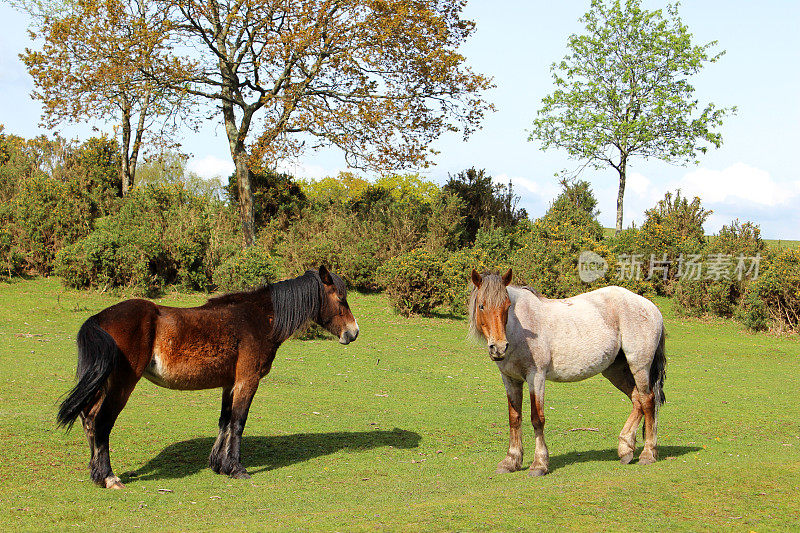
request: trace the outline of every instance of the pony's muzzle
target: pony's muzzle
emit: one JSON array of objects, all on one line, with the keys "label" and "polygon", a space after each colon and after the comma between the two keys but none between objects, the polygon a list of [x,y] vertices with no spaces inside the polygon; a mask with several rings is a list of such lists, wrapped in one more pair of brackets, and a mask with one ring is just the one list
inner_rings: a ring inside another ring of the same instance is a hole
[{"label": "pony's muzzle", "polygon": [[498,342],[490,342],[488,346],[490,358],[495,361],[503,360],[508,347],[508,341],[500,341]]},{"label": "pony's muzzle", "polygon": [[359,329],[357,325],[353,329],[349,328],[342,332],[339,338],[339,342],[344,345],[348,344],[356,339],[359,333]]}]

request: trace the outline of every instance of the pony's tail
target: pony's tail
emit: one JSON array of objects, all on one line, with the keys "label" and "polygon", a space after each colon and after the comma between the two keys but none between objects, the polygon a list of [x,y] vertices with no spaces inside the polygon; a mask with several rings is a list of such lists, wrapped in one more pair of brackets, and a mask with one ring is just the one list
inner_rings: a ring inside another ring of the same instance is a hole
[{"label": "pony's tail", "polygon": [[117,365],[121,355],[120,349],[110,334],[99,326],[97,319],[93,316],[84,322],[77,335],[78,356],[77,371],[78,382],[68,394],[67,398],[61,403],[57,417],[58,426],[69,429],[79,415],[93,400]]},{"label": "pony's tail", "polygon": [[656,409],[666,401],[665,395],[663,391],[663,387],[666,375],[666,367],[665,343],[666,331],[662,324],[660,340],[655,352],[652,364],[651,363],[649,378],[650,386],[655,398]]}]

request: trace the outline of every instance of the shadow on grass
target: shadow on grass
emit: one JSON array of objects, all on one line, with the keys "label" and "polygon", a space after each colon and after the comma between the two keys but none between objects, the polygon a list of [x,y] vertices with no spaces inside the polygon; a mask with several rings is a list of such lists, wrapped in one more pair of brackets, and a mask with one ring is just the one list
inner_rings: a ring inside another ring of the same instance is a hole
[{"label": "shadow on grass", "polygon": [[467,317],[461,314],[457,314],[450,311],[442,310],[436,310],[430,311],[421,316],[428,318],[447,319],[458,321],[466,321]]},{"label": "shadow on grass", "polygon": [[[563,467],[579,463],[602,461],[619,461],[616,449],[604,449],[602,450],[590,450],[578,452],[572,452],[560,455],[551,456],[549,466],[551,472]],[[658,460],[661,461],[671,457],[677,457],[698,451],[703,448],[695,446],[658,446]],[[639,447],[636,453],[632,464],[636,464],[639,452],[641,454],[641,447]]]},{"label": "shadow on grass", "polygon": [[[345,432],[311,433],[277,436],[243,436],[241,447],[242,464],[247,468],[250,474],[276,469],[318,457],[332,454],[342,450],[356,451],[391,446],[398,448],[417,448],[422,438],[417,432],[398,429],[389,431],[379,430],[359,432]],[[120,476],[124,483],[129,481],[180,478],[192,475],[208,467],[208,457],[216,437],[203,437],[171,444],[140,468],[134,471],[126,472]]]}]

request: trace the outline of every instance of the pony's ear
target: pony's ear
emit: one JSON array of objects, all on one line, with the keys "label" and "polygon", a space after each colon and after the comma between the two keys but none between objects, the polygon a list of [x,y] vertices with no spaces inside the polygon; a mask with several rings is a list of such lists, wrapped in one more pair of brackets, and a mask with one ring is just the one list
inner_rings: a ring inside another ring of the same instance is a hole
[{"label": "pony's ear", "polygon": [[474,269],[473,268],[471,275],[471,279],[476,288],[480,288],[482,282],[482,278],[480,274]]},{"label": "pony's ear", "polygon": [[322,281],[326,285],[333,285],[333,280],[331,274],[328,270],[324,265],[320,265],[319,270],[319,275]]},{"label": "pony's ear", "polygon": [[507,272],[501,278],[505,286],[507,286],[510,284],[512,277],[512,270],[510,267]]}]

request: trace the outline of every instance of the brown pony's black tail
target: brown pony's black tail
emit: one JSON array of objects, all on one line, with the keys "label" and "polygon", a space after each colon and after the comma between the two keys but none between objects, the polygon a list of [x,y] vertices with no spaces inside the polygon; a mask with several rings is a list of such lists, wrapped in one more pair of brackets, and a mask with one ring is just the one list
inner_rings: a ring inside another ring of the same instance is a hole
[{"label": "brown pony's black tail", "polygon": [[57,417],[58,426],[70,428],[83,409],[89,405],[103,386],[120,359],[121,355],[120,349],[110,334],[100,327],[95,317],[91,317],[82,324],[77,336],[78,357],[77,372],[78,382],[61,404]]},{"label": "brown pony's black tail", "polygon": [[663,386],[666,375],[665,366],[666,368],[665,343],[666,332],[663,324],[659,343],[656,349],[650,369],[649,380],[651,389],[654,393],[656,405],[656,409],[666,401],[665,395],[663,391]]}]

